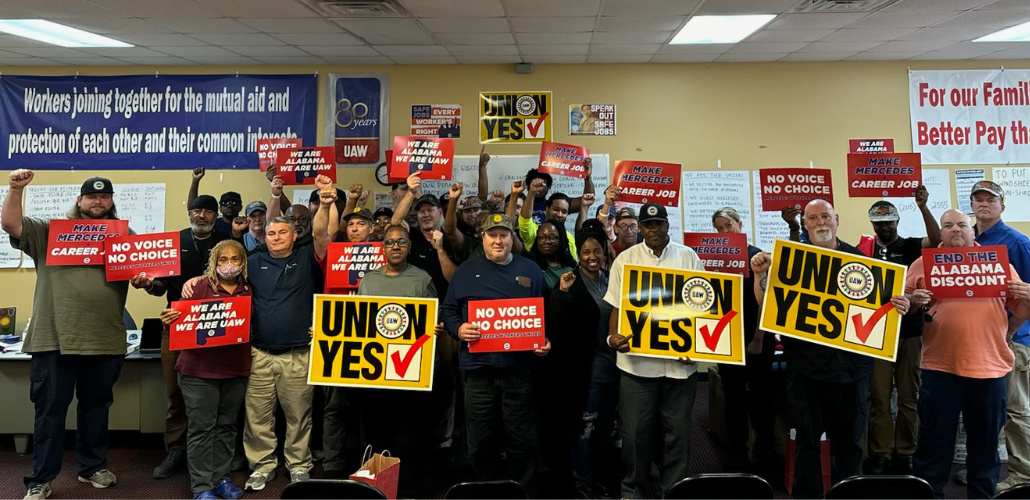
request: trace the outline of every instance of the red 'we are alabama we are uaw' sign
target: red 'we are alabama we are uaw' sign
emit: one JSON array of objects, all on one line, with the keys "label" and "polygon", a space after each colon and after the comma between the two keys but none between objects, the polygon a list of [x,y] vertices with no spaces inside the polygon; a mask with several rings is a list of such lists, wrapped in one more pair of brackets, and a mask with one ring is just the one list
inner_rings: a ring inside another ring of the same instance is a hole
[{"label": "red 'we are alabama we are uaw' sign", "polygon": [[536,350],[543,347],[546,343],[544,327],[544,303],[542,297],[531,298],[473,301],[468,301],[468,314],[469,322],[478,325],[480,330],[480,339],[469,343],[469,352],[474,353]]},{"label": "red 'we are alabama we are uaw' sign", "polygon": [[335,184],[336,178],[335,147],[331,146],[319,147],[283,149],[278,151],[276,155],[276,171],[282,179],[285,185],[310,185],[315,183],[315,178],[320,174],[328,176]]},{"label": "red 'we are alabama we are uaw' sign", "polygon": [[232,345],[249,342],[250,336],[251,296],[244,296],[172,302],[171,308],[180,312],[180,317],[169,326],[169,350],[177,350]]}]

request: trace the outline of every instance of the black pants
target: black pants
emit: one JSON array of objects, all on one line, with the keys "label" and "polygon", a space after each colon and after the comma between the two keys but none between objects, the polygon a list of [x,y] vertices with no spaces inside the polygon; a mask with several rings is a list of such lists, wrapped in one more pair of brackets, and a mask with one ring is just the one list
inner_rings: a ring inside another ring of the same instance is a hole
[{"label": "black pants", "polygon": [[431,406],[433,400],[431,392],[375,389],[353,389],[358,394],[357,401],[361,408],[361,426],[364,431],[363,445],[371,445],[374,452],[389,451],[391,456],[400,458],[401,464],[398,492],[398,498],[416,498],[425,493],[419,488],[429,443],[435,444],[433,432],[437,422],[425,415],[422,410]]},{"label": "black pants", "polygon": [[353,389],[338,387],[317,387],[316,392],[325,390],[325,397],[322,444],[324,453],[323,469],[327,471],[352,472],[358,468],[352,466],[353,470],[347,470],[346,445],[348,431],[353,432],[358,431],[355,418],[351,418],[356,407],[350,400]]},{"label": "black pants", "polygon": [[179,375],[179,386],[182,390],[188,424],[187,442],[186,446],[192,493],[198,493],[213,490],[221,479],[228,476],[235,451],[238,432],[237,421],[247,388],[247,377],[235,377],[224,379],[214,379]]},{"label": "black pants", "polygon": [[746,365],[719,365],[719,373],[722,380],[725,402],[728,448],[731,461],[744,466],[748,461],[748,441],[750,433],[749,421],[755,432],[755,457],[763,471],[769,466],[774,454],[773,447],[774,419],[772,393],[772,353],[775,346],[773,341],[772,345],[764,346],[763,354],[758,356],[746,355]]},{"label": "black pants", "polygon": [[796,498],[823,498],[822,472],[820,458],[820,436],[825,432],[829,441],[834,465],[831,475],[831,484],[862,473],[863,450],[860,443],[868,423],[869,401],[869,376],[852,383],[829,382],[813,379],[789,369],[787,391],[791,424],[796,430],[795,455],[795,474],[792,494]]},{"label": "black pants", "polygon": [[24,477],[24,484],[29,488],[54,480],[61,471],[67,411],[74,395],[78,399],[76,449],[79,476],[88,477],[107,465],[109,411],[114,400],[113,389],[124,361],[124,355],[63,355],[58,350],[33,354],[30,363],[30,400],[34,403],[33,472]]},{"label": "black pants", "polygon": [[[513,479],[523,484],[531,498],[537,494],[536,480],[539,455],[539,431],[537,398],[532,376],[529,372],[500,368],[480,368],[464,372],[465,404],[469,455],[477,475],[483,480]],[[508,466],[506,471],[500,456],[502,452],[506,453]]]}]

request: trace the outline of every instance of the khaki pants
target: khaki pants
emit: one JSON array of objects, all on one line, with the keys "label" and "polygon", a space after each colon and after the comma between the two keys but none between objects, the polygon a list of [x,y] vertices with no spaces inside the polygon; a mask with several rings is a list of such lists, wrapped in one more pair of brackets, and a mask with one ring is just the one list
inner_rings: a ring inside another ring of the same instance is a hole
[{"label": "khaki pants", "polygon": [[1030,481],[1030,347],[1014,342],[1008,342],[1015,356],[1014,369],[1005,377],[1007,392],[1007,407],[1006,411],[1008,419],[1003,429],[1005,434],[1008,457],[1008,468],[1010,476],[1014,476],[1022,482]]},{"label": "khaki pants", "polygon": [[250,466],[255,472],[270,473],[277,467],[275,425],[275,410],[277,401],[282,405],[286,420],[286,435],[283,449],[287,467],[291,470],[299,469],[310,470],[312,466],[312,458],[309,448],[309,443],[312,425],[312,399],[314,387],[307,384],[308,361],[309,351],[305,349],[297,349],[281,355],[273,355],[252,347],[252,365],[245,398],[246,420],[244,435],[244,449]]},{"label": "khaki pants", "polygon": [[[920,381],[921,337],[914,337],[900,340],[895,363],[876,359],[870,379],[870,391],[871,395],[869,433],[869,455],[890,458],[892,447],[895,455],[906,457],[912,457],[916,451],[919,422],[917,404]],[[896,422],[892,420],[890,409],[891,394],[896,384],[898,394],[898,412]]]}]

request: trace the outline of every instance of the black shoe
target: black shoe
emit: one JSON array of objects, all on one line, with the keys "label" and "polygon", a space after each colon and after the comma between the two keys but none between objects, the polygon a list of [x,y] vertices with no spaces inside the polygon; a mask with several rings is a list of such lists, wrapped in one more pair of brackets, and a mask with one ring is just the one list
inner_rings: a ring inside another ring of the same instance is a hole
[{"label": "black shoe", "polygon": [[324,470],[322,475],[322,479],[348,479],[349,475],[344,472],[340,470]]},{"label": "black shoe", "polygon": [[913,460],[912,456],[895,456],[892,461],[892,472],[896,474],[905,475],[913,475]]},{"label": "black shoe", "polygon": [[245,455],[241,454],[236,454],[233,458],[231,462],[231,471],[249,471],[249,465]]},{"label": "black shoe", "polygon": [[882,475],[886,473],[888,464],[886,458],[879,456],[870,456],[867,460],[865,466],[865,473],[871,475]]},{"label": "black shoe", "polygon": [[164,479],[176,474],[184,470],[186,466],[186,453],[184,448],[180,447],[173,447],[168,452],[168,454],[162,463],[153,470],[153,479]]}]

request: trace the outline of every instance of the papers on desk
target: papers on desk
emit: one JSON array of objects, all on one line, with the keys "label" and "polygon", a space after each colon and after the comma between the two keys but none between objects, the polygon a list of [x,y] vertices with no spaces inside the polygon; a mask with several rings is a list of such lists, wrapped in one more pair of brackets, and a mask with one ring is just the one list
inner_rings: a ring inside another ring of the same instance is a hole
[{"label": "papers on desk", "polygon": [[3,349],[3,354],[20,354],[22,349],[23,344],[22,340],[14,343],[9,344],[5,343],[0,343],[0,345]]}]

